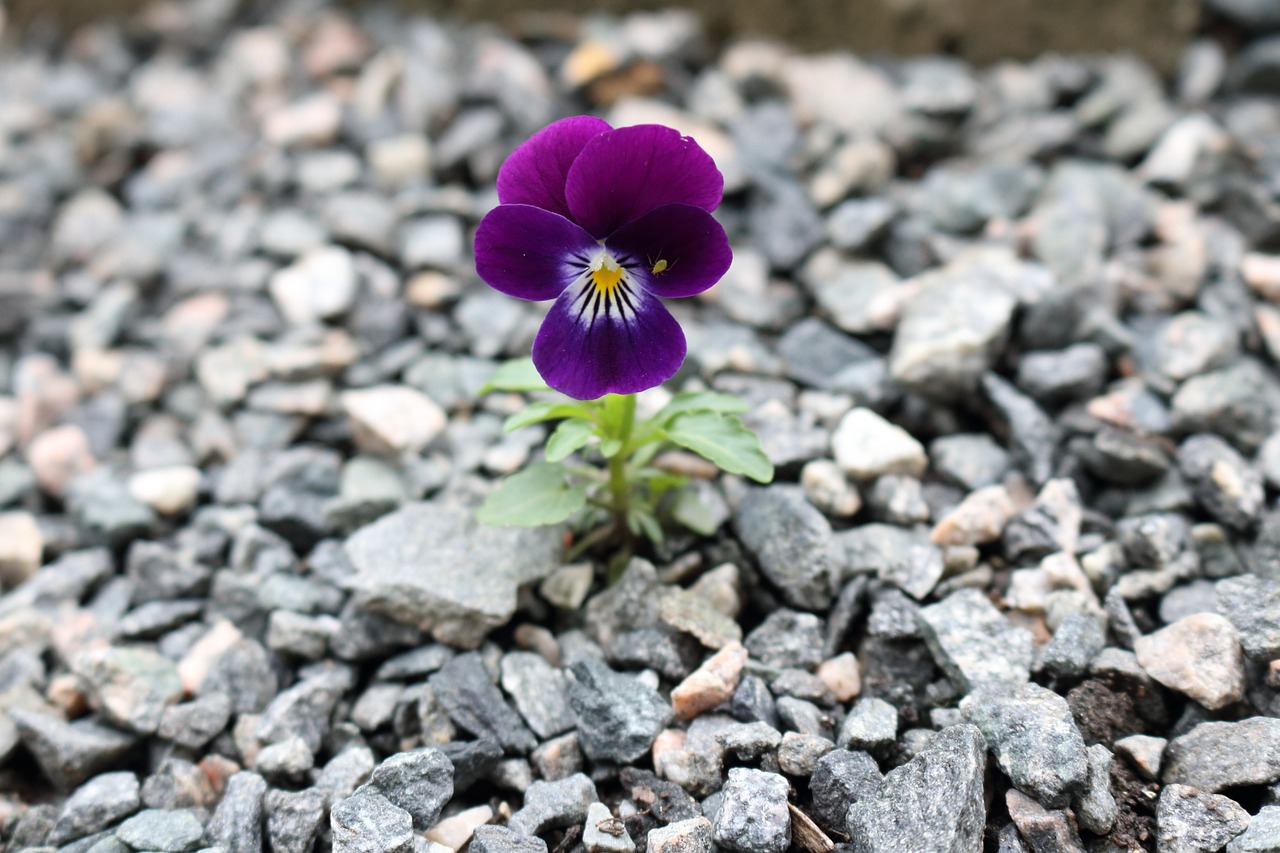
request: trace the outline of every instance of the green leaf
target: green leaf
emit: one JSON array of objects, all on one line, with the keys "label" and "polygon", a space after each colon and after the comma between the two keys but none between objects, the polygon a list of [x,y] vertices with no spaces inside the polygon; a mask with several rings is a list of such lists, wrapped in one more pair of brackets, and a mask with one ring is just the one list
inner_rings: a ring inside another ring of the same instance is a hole
[{"label": "green leaf", "polygon": [[522,358],[508,361],[499,366],[480,390],[481,395],[496,391],[521,392],[550,390],[534,366],[531,358]]},{"label": "green leaf", "polygon": [[677,494],[671,508],[671,516],[675,521],[693,532],[703,536],[712,536],[718,528],[717,519],[705,504],[694,489],[684,489]]},{"label": "green leaf", "polygon": [[587,497],[585,488],[569,483],[564,466],[548,463],[537,463],[507,478],[491,493],[476,514],[477,521],[490,525],[532,527],[559,523],[564,521],[584,507]]},{"label": "green leaf", "polygon": [[622,450],[623,446],[622,440],[615,438],[608,438],[602,440],[600,447],[602,455],[607,458],[611,458],[615,456]]},{"label": "green leaf", "polygon": [[745,412],[751,407],[735,395],[718,392],[705,391],[703,392],[683,392],[677,395],[656,414],[653,421],[665,424],[678,415],[696,412],[714,412],[722,414],[739,414]]},{"label": "green leaf", "polygon": [[646,510],[633,509],[627,513],[628,526],[636,535],[642,535],[655,545],[661,544],[665,538],[660,524],[655,516]]},{"label": "green leaf", "polygon": [[503,425],[504,432],[510,433],[520,428],[545,421],[569,418],[590,420],[593,414],[588,407],[575,403],[538,401],[531,403],[521,410],[508,417]]},{"label": "green leaf", "polygon": [[744,475],[760,483],[767,483],[772,480],[774,472],[772,464],[762,450],[758,437],[744,426],[737,417],[705,411],[677,415],[666,430],[667,437],[673,442],[705,458],[727,472]]},{"label": "green leaf", "polygon": [[546,459],[550,462],[558,462],[585,446],[595,432],[593,425],[586,421],[575,419],[569,419],[561,422],[546,442],[545,451]]}]

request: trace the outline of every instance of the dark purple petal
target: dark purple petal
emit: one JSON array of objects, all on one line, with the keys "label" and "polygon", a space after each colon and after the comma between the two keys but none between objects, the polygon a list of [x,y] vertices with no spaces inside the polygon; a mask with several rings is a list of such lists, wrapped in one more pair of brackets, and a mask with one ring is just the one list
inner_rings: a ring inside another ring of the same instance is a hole
[{"label": "dark purple petal", "polygon": [[537,132],[517,148],[501,166],[497,179],[497,190],[500,204],[529,204],[571,218],[565,196],[566,176],[571,166],[589,140],[611,129],[606,121],[590,116],[576,116],[557,121]]},{"label": "dark purple petal", "polygon": [[525,300],[538,301],[556,298],[573,279],[582,273],[591,254],[598,251],[598,244],[586,231],[562,216],[531,205],[498,205],[480,221],[475,238],[475,257],[477,273],[490,286],[508,295]]},{"label": "dark purple petal", "polygon": [[606,240],[607,248],[622,260],[637,262],[629,273],[655,295],[670,298],[688,297],[706,291],[723,276],[731,264],[732,254],[724,229],[711,214],[700,208],[680,203],[663,206],[624,226]]},{"label": "dark purple petal", "polygon": [[532,353],[535,366],[549,386],[576,399],[594,399],[609,393],[625,394],[636,393],[661,384],[679,370],[686,353],[686,342],[680,326],[658,299],[636,286],[622,285],[607,301],[588,281],[563,292],[548,313],[534,342]]},{"label": "dark purple petal", "polygon": [[719,205],[723,191],[723,178],[709,155],[690,138],[681,136],[677,130],[660,125],[640,125],[608,131],[588,140],[568,172],[565,194],[573,219],[597,237],[604,238],[627,223],[661,206],[674,203],[689,204],[711,212]]}]

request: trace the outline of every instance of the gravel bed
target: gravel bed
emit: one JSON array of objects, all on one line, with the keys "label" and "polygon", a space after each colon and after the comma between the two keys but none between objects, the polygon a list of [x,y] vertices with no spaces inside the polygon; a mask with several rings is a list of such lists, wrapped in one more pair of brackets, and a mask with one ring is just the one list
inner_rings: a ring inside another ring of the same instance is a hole
[{"label": "gravel bed", "polygon": [[[292,1],[247,18],[221,0],[159,3],[137,18],[58,39],[37,33],[0,57],[0,832],[7,850],[406,853],[775,853],[1280,851],[1280,113],[1280,23],[1269,0],[1216,0],[1231,39],[1194,42],[1173,82],[1126,56],[1052,57],[976,70],[947,57],[904,59],[802,54],[770,41],[712,42],[695,17],[676,11],[584,20],[528,16],[503,29]],[[734,265],[716,289],[670,307],[688,332],[689,360],[670,385],[641,395],[642,412],[680,388],[740,394],[779,478],[760,488],[673,453],[660,464],[693,476],[708,537],[678,531],[605,585],[602,553],[564,564],[570,530],[483,528],[472,513],[494,482],[539,455],[541,425],[504,435],[500,425],[524,400],[477,393],[500,360],[527,354],[544,308],[489,291],[474,274],[470,242],[505,155],[550,120],[589,111],[617,125],[662,122],[695,136],[723,170]]]}]

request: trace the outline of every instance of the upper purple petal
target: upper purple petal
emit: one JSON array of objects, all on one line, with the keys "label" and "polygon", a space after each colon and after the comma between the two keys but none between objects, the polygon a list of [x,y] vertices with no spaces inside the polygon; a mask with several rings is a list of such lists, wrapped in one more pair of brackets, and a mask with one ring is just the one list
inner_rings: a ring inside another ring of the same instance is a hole
[{"label": "upper purple petal", "polygon": [[517,148],[502,165],[497,176],[497,191],[501,204],[529,204],[570,218],[570,210],[565,198],[566,176],[571,166],[589,140],[611,129],[606,121],[590,116],[576,116],[557,121],[537,132]]},{"label": "upper purple petal", "polygon": [[595,303],[596,290],[588,283],[565,290],[549,311],[534,342],[532,356],[536,368],[550,387],[576,399],[594,399],[609,393],[632,394],[654,387],[669,379],[680,368],[686,353],[686,341],[678,323],[657,298],[638,287],[624,288],[625,301],[616,295],[610,303]]},{"label": "upper purple petal", "polygon": [[606,240],[608,250],[637,263],[630,271],[650,292],[662,297],[677,298],[692,296],[708,289],[724,275],[732,262],[732,252],[723,227],[704,209],[685,204],[671,204],[662,206],[623,226]]},{"label": "upper purple petal", "polygon": [[475,258],[478,275],[489,285],[499,291],[517,298],[538,301],[556,298],[573,279],[583,272],[589,255],[598,250],[598,244],[586,231],[561,215],[531,205],[503,204],[493,209],[480,221],[475,238]]},{"label": "upper purple petal", "polygon": [[710,211],[718,207],[723,193],[723,178],[710,156],[690,138],[671,128],[659,125],[639,125],[607,131],[588,140],[568,171],[565,194],[573,219],[598,238],[606,237],[622,226],[664,205],[676,203],[690,205]]}]

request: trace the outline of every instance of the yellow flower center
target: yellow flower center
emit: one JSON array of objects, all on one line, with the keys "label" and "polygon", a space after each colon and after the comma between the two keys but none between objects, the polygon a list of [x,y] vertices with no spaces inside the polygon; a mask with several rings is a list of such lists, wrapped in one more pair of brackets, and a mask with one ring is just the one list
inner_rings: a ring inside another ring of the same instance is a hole
[{"label": "yellow flower center", "polygon": [[600,259],[599,266],[591,271],[592,281],[596,288],[607,296],[620,285],[623,273],[622,267],[606,256]]}]

